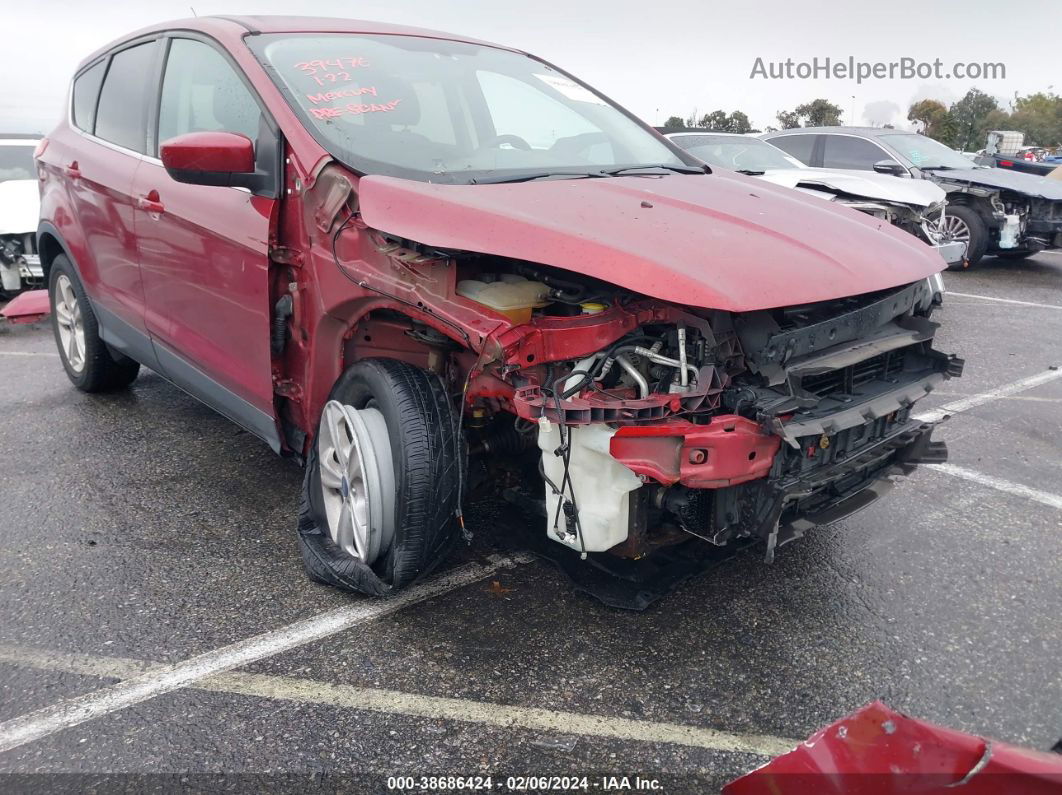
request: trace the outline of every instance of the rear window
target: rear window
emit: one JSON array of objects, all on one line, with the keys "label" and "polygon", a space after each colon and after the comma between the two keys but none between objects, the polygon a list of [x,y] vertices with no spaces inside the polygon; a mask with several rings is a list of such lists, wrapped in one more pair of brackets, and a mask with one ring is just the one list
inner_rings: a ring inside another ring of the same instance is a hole
[{"label": "rear window", "polygon": [[91,134],[94,130],[96,107],[100,88],[106,68],[106,61],[104,60],[91,67],[75,79],[73,86],[73,123],[79,128]]},{"label": "rear window", "polygon": [[708,163],[732,170],[746,171],[784,170],[803,167],[803,164],[765,141],[747,136],[727,135],[701,135],[672,136],[672,140],[685,150]]},{"label": "rear window", "polygon": [[806,165],[812,165],[812,154],[815,142],[817,136],[810,134],[800,134],[775,137],[768,140],[770,144],[784,151]]},{"label": "rear window", "polygon": [[119,51],[113,55],[101,90],[96,117],[94,134],[100,138],[139,153],[146,153],[145,105],[147,101],[147,83],[153,67],[156,48],[156,42],[150,42]]},{"label": "rear window", "polygon": [[826,137],[823,158],[823,165],[827,168],[859,170],[873,170],[873,163],[886,159],[890,159],[886,152],[877,145],[870,141],[856,137],[845,135],[830,135]]}]

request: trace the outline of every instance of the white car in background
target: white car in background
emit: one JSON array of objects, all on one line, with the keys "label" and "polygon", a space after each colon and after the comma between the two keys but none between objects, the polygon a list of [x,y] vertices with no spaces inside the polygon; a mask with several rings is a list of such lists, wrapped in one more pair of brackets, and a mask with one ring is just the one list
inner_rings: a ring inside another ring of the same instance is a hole
[{"label": "white car in background", "polygon": [[30,136],[0,135],[0,298],[11,297],[22,290],[44,287],[43,272],[36,249],[36,233],[39,217],[39,189],[33,154],[41,138]]},{"label": "white car in background", "polygon": [[824,199],[841,203],[894,224],[936,248],[949,267],[961,266],[965,253],[965,243],[949,241],[945,232],[946,192],[934,184],[918,180],[902,180],[892,176],[862,171],[851,171],[809,167],[767,142],[755,137],[731,133],[689,131],[670,133],[666,136],[679,146],[710,165],[753,176]]}]

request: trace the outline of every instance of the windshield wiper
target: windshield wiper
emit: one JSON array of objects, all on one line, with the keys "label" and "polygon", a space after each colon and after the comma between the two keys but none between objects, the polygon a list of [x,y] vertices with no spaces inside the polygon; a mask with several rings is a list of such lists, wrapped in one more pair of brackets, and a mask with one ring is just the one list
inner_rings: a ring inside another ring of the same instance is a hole
[{"label": "windshield wiper", "polygon": [[647,172],[663,170],[687,174],[702,174],[711,173],[709,166],[661,165],[654,164],[650,165],[626,167],[610,170],[606,169],[592,172],[546,172],[482,178],[470,178],[469,184],[507,184],[549,179],[573,179],[600,178],[627,175],[635,175]]},{"label": "windshield wiper", "polygon": [[[946,170],[958,170],[958,168],[956,167],[944,165],[937,165],[935,166],[919,166],[920,169],[925,171]],[[976,164],[971,163],[971,167]]]},{"label": "windshield wiper", "polygon": [[750,176],[757,176],[764,175],[766,171],[762,170],[742,169],[738,169],[737,173]]},{"label": "windshield wiper", "polygon": [[678,165],[660,164],[647,165],[627,167],[610,170],[604,170],[599,173],[610,176],[618,176],[637,173],[652,170],[665,170],[685,174],[705,174],[712,173],[709,165],[699,166]]},{"label": "windshield wiper", "polygon": [[544,172],[539,173],[479,178],[470,178],[468,184],[496,184],[525,182],[548,179],[581,179],[608,176],[602,172],[589,173],[585,172]]}]

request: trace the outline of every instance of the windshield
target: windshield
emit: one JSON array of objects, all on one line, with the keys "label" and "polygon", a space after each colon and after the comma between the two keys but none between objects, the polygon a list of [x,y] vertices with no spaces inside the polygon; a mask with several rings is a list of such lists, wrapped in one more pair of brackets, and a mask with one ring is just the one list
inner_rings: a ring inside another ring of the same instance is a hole
[{"label": "windshield", "polygon": [[436,182],[473,182],[488,176],[493,182],[506,176],[597,172],[635,166],[688,164],[676,152],[618,108],[560,72],[525,55],[488,46],[410,36],[347,34],[275,34],[252,37],[247,41],[320,144],[342,162],[362,174],[383,174]]},{"label": "windshield", "polygon": [[887,144],[896,150],[914,166],[924,169],[942,168],[969,169],[974,167],[966,157],[929,137],[914,133],[890,134],[882,137]]},{"label": "windshield", "polygon": [[33,160],[34,146],[22,145],[0,145],[0,182],[11,180],[28,180],[37,178]]},{"label": "windshield", "polygon": [[759,139],[741,136],[693,134],[671,136],[671,140],[685,150],[709,164],[737,171],[760,171],[799,168],[805,168],[806,166],[768,143]]}]

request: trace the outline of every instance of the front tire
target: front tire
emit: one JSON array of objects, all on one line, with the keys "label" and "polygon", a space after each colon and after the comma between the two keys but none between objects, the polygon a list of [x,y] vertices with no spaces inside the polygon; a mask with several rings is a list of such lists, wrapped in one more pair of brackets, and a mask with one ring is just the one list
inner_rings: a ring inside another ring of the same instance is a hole
[{"label": "front tire", "polygon": [[454,515],[459,501],[460,461],[456,415],[442,382],[436,375],[399,360],[368,359],[351,366],[336,383],[325,406],[307,462],[299,527],[300,550],[311,579],[348,590],[383,596],[423,577],[445,559],[456,537]]},{"label": "front tire", "polygon": [[74,267],[66,256],[60,255],[53,260],[49,277],[49,294],[53,331],[63,366],[70,380],[79,390],[90,393],[111,391],[127,387],[137,376],[140,366],[138,362],[112,351],[100,337],[98,321]]},{"label": "front tire", "polygon": [[983,257],[987,249],[989,235],[987,227],[977,212],[972,208],[962,205],[955,205],[947,207],[945,221],[945,229],[948,240],[965,242],[967,247],[965,260],[948,265],[949,270],[958,270],[975,267]]}]

